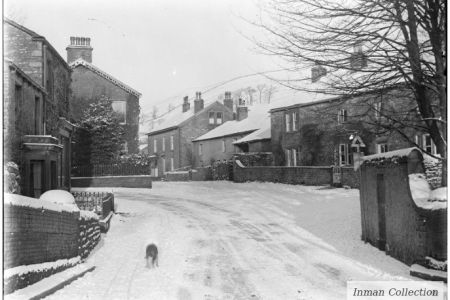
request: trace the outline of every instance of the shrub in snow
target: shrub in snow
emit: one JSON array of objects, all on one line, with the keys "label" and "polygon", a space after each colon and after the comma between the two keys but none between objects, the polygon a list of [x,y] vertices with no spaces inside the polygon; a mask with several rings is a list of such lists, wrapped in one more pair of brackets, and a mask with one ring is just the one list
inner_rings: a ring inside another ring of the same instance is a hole
[{"label": "shrub in snow", "polygon": [[71,209],[74,211],[79,211],[79,209],[77,205],[76,204],[75,199],[71,193],[64,190],[50,190],[41,195],[40,200],[42,200],[50,202],[59,204]]},{"label": "shrub in snow", "polygon": [[19,167],[13,162],[9,162],[5,164],[4,169],[4,184],[5,192],[7,193],[16,194],[20,194],[20,176]]}]

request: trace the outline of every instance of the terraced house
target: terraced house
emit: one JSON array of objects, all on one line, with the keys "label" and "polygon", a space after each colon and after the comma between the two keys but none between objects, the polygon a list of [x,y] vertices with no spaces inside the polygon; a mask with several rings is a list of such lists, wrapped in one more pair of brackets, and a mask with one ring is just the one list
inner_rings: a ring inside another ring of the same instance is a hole
[{"label": "terraced house", "polygon": [[353,166],[360,156],[390,151],[415,146],[421,147],[431,154],[436,154],[436,149],[429,135],[420,130],[420,118],[415,101],[411,93],[401,85],[397,86],[348,97],[330,97],[311,102],[299,98],[299,103],[287,106],[271,109],[271,127],[272,149],[276,165],[297,166]]},{"label": "terraced house", "polygon": [[148,145],[149,153],[154,159],[152,166],[152,176],[162,176],[165,172],[195,166],[196,162],[192,141],[211,130],[233,119],[233,102],[231,98],[226,98],[223,103],[215,101],[205,106],[205,104],[200,92],[196,92],[196,96],[193,107],[191,107],[188,97],[184,97],[181,107],[173,110],[162,118],[161,122],[148,133]]},{"label": "terraced house", "polygon": [[45,37],[5,17],[4,24],[5,59],[3,79],[4,113],[5,155],[6,161],[12,161],[18,164],[21,176],[21,194],[33,197],[38,197],[48,189],[70,189],[71,154],[72,134],[74,127],[69,121],[69,105],[70,95],[71,69],[65,61],[48,41]]},{"label": "terraced house", "polygon": [[71,87],[73,94],[70,104],[71,114],[72,118],[76,121],[81,117],[83,110],[88,104],[98,100],[101,96],[105,96],[112,101],[112,108],[121,117],[121,123],[124,128],[124,135],[125,141],[123,148],[123,153],[139,153],[138,145],[139,115],[140,111],[139,100],[141,93],[92,64],[92,56],[93,49],[91,45],[91,39],[86,37],[70,37],[70,46],[67,46],[67,60],[72,70],[72,80]]}]

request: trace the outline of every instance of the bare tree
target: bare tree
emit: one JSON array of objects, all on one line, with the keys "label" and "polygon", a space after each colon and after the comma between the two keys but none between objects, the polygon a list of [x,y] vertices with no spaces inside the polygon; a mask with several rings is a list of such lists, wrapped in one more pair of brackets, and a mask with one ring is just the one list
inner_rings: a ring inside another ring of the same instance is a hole
[{"label": "bare tree", "polygon": [[[295,75],[288,80],[279,83],[295,89],[326,93],[337,95],[355,95],[365,92],[399,86],[410,92],[416,103],[422,128],[429,133],[436,146],[437,151],[444,160],[443,166],[446,166],[447,114],[446,87],[446,18],[447,6],[445,0],[358,0],[354,1],[338,0],[269,0],[263,11],[262,22],[254,23],[271,36],[269,41],[257,41],[258,45],[270,54],[279,56],[284,58]],[[320,86],[311,84],[312,73],[307,74],[303,71],[316,66],[316,75],[327,75]]]},{"label": "bare tree", "polygon": [[254,94],[256,91],[254,88],[249,86],[250,87],[245,88],[244,90],[248,98],[247,97],[249,104],[249,105],[253,105],[254,103]]},{"label": "bare tree", "polygon": [[262,99],[263,93],[267,86],[266,84],[258,84],[256,88],[257,88],[258,94],[259,103],[261,104],[262,103]]},{"label": "bare tree", "polygon": [[265,93],[266,102],[270,104],[272,97],[277,91],[278,90],[276,86],[272,85],[271,85],[266,88]]}]

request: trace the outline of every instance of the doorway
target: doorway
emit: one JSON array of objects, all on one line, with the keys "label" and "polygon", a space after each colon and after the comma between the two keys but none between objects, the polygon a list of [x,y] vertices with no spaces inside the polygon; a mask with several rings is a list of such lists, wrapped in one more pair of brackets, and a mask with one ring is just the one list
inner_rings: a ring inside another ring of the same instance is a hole
[{"label": "doorway", "polygon": [[377,187],[378,221],[379,236],[378,241],[378,248],[383,251],[386,249],[386,221],[385,208],[386,204],[385,193],[385,185],[384,174],[377,174]]}]

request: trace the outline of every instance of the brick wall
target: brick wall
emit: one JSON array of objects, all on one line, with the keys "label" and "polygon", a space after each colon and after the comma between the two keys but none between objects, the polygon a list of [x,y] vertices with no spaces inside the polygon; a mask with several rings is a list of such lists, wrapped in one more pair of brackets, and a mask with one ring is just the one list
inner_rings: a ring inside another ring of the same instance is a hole
[{"label": "brick wall", "polygon": [[317,185],[332,184],[332,169],[329,167],[284,167],[280,166],[242,167],[235,165],[234,170],[234,181],[237,182],[258,181],[263,182],[273,182],[291,184]]},{"label": "brick wall", "polygon": [[121,100],[126,101],[126,124],[124,125],[125,133],[125,139],[128,144],[128,149],[129,153],[138,153],[138,140],[139,118],[140,109],[139,106],[139,99],[135,95],[131,94],[87,68],[83,66],[77,66],[72,73],[72,82],[71,87],[73,96],[70,102],[70,108],[71,116],[74,120],[78,120],[81,117],[83,109],[91,102],[103,95],[113,100]]},{"label": "brick wall", "polygon": [[47,210],[4,204],[4,268],[9,268],[21,265],[25,265],[53,261],[65,258],[71,258],[78,255],[78,224],[79,212],[72,213]]}]

